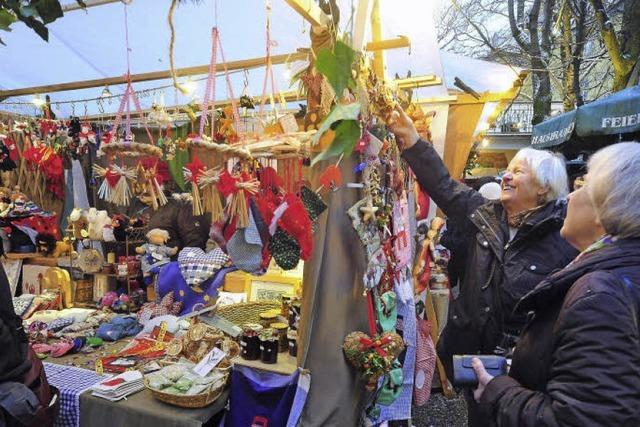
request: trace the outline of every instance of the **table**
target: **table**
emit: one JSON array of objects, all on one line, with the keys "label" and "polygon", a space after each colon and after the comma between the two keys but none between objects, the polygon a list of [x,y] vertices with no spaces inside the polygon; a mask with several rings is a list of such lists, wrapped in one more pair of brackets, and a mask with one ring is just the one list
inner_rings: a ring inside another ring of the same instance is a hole
[{"label": "table", "polygon": [[[228,398],[229,390],[225,390],[217,400],[207,407],[198,409],[189,409],[176,407],[159,401],[152,396],[151,392],[146,389],[127,397],[127,399],[115,402],[92,396],[90,391],[83,392],[80,396],[80,425],[92,427],[137,426],[170,427],[199,427],[207,425],[217,425],[212,422],[218,419],[222,414]],[[112,343],[106,343],[103,348],[89,355],[69,355],[58,359],[49,357],[46,362],[76,366],[91,369],[96,358],[115,353],[125,346],[131,338]]]},{"label": "table", "polygon": [[151,392],[145,389],[118,402],[113,402],[100,398],[92,396],[90,391],[83,393],[80,397],[80,425],[94,427],[133,426],[176,427],[200,427],[221,416],[229,395],[229,389],[225,390],[217,400],[207,407],[190,409],[177,407],[163,403],[153,398]]}]

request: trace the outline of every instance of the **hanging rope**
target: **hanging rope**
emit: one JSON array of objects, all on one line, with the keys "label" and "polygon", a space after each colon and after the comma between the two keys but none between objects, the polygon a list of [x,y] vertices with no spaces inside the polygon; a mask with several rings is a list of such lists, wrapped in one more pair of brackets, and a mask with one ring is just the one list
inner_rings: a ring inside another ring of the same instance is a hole
[{"label": "hanging rope", "polygon": [[266,0],[266,58],[267,60],[264,80],[263,85],[262,97],[259,110],[259,114],[262,115],[266,99],[268,82],[271,81],[271,87],[270,102],[275,114],[276,108],[273,95],[276,90],[275,80],[273,74],[271,56],[271,48],[277,44],[271,39],[270,23],[271,11],[271,4],[270,0]]},{"label": "hanging rope", "polygon": [[211,140],[214,141],[215,115],[215,82],[217,66],[217,52],[220,51],[220,56],[222,61],[226,83],[234,121],[236,132],[239,132],[240,118],[238,112],[237,105],[230,76],[226,62],[222,45],[217,27],[212,28],[212,45],[211,58],[209,68],[209,74],[207,80],[202,107],[202,112],[199,133],[201,137],[204,133],[204,130],[210,101],[212,102],[211,115]]}]

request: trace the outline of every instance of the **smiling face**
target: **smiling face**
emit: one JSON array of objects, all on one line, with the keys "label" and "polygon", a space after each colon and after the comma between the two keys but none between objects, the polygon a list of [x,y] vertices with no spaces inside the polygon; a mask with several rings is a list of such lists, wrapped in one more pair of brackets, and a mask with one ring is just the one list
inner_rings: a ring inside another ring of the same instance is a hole
[{"label": "smiling face", "polygon": [[589,179],[587,175],[582,186],[577,186],[577,189],[568,196],[567,214],[562,228],[560,232],[563,238],[578,250],[582,251],[588,247],[605,233],[596,212],[593,202],[589,196],[587,188]]},{"label": "smiling face", "polygon": [[515,158],[509,165],[502,179],[500,199],[508,214],[513,215],[518,213],[538,206],[540,201],[548,190],[539,185],[529,164],[526,160]]}]

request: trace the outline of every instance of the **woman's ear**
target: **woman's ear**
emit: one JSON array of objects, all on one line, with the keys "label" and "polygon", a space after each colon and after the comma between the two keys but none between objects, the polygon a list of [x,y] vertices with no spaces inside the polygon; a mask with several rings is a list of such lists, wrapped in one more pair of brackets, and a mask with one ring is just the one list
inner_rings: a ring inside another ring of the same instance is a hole
[{"label": "woman's ear", "polygon": [[547,195],[551,189],[547,186],[540,186],[537,191],[538,201],[539,205],[543,204],[546,200]]}]

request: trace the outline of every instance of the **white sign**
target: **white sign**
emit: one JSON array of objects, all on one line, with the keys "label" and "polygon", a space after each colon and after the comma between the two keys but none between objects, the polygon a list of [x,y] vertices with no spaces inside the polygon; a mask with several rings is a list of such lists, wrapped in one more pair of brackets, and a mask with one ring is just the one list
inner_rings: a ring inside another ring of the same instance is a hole
[{"label": "white sign", "polygon": [[205,377],[227,354],[216,347],[215,347],[193,368],[193,372],[202,377]]}]

